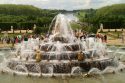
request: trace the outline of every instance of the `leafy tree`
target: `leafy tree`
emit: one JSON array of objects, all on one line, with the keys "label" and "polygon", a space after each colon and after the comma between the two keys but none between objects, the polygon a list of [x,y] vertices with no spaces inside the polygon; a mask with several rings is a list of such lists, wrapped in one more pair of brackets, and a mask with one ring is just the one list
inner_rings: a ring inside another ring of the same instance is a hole
[{"label": "leafy tree", "polygon": [[35,34],[41,34],[42,30],[42,27],[36,27],[34,31]]}]

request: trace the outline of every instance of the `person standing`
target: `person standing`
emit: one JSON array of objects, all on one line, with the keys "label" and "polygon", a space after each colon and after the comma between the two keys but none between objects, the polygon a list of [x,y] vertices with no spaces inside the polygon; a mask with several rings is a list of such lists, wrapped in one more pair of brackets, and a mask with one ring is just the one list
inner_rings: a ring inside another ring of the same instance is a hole
[{"label": "person standing", "polygon": [[124,43],[124,32],[122,32],[122,43]]},{"label": "person standing", "polygon": [[107,43],[107,35],[105,33],[104,38],[104,42]]}]

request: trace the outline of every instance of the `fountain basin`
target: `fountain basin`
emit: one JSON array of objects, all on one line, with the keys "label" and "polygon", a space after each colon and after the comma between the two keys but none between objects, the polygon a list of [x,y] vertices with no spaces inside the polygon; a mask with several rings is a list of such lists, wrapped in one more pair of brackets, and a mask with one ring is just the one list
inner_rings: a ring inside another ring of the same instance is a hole
[{"label": "fountain basin", "polygon": [[86,59],[85,61],[81,61],[73,60],[72,61],[66,60],[52,60],[48,61],[46,60],[42,60],[42,61],[38,63],[37,64],[35,60],[29,61],[18,60],[14,59],[7,62],[7,67],[11,70],[21,72],[28,73],[26,72],[30,73],[28,72],[33,73],[37,73],[52,74],[63,74],[67,73],[67,74],[71,73],[70,74],[78,70],[74,70],[73,72],[73,68],[75,67],[79,67],[81,70],[80,72],[84,71],[88,71],[92,68],[97,68],[101,70],[103,70],[108,66],[114,66],[114,62],[113,58],[107,58],[103,59],[93,59],[95,60]]}]

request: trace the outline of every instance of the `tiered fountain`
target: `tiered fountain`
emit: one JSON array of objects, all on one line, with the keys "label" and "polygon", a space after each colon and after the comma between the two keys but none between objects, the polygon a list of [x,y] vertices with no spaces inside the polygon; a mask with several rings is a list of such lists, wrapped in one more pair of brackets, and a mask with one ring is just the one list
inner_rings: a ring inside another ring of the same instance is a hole
[{"label": "tiered fountain", "polygon": [[[109,57],[108,56],[106,51],[106,47],[99,39],[91,38],[85,38],[87,39],[82,41],[80,40],[75,38],[74,34],[72,30],[68,21],[64,15],[60,14],[58,15],[57,15],[53,21],[51,26],[49,30],[50,36],[45,41],[41,42],[37,39],[31,39],[26,42],[22,42],[21,45],[18,45],[15,53],[13,52],[11,57],[8,58],[4,60],[5,61],[1,64],[2,68],[1,71],[4,72],[11,72],[15,74],[31,75],[44,76],[54,76],[69,75],[73,75],[80,74],[80,73],[88,71],[93,68],[97,68],[101,70],[104,70],[106,67],[111,66],[115,66],[117,67],[118,65],[114,59],[115,58]],[[39,61],[36,60],[36,58],[37,54],[40,58],[41,57]],[[51,34],[50,32],[51,30]]]}]

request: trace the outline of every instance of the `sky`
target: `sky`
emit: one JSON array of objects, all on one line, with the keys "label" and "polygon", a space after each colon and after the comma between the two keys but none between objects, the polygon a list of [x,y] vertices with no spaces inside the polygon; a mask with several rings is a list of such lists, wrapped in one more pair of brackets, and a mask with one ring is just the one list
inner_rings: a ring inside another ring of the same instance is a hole
[{"label": "sky", "polygon": [[83,9],[94,8],[94,9],[102,7],[108,5],[116,4],[121,3],[125,3],[125,0],[0,0],[0,4],[24,4],[33,5],[40,8],[45,9],[63,9],[70,10]]}]

